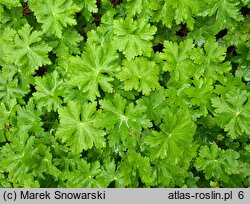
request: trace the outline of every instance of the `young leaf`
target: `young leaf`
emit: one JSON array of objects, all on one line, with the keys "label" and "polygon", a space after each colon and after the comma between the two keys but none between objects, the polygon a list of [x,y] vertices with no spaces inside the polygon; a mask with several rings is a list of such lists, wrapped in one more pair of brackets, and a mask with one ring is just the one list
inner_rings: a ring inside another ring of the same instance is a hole
[{"label": "young leaf", "polygon": [[15,99],[13,99],[9,101],[7,102],[9,103],[5,102],[6,103],[2,102],[0,104],[0,116],[1,114],[0,123],[0,129],[4,129],[4,126],[9,123],[12,122],[12,121],[15,117],[15,115],[19,107],[19,105],[17,105],[17,103]]},{"label": "young leaf", "polygon": [[208,113],[208,110],[211,110],[211,106],[210,102],[211,98],[215,96],[213,93],[214,88],[213,87],[213,83],[212,79],[208,78],[201,78],[197,79],[194,79],[193,81],[193,85],[195,86],[191,86],[185,90],[184,91],[190,99],[189,103],[193,105],[194,106],[198,106],[200,114],[206,117]]},{"label": "young leaf", "polygon": [[0,99],[3,101],[9,101],[11,99],[17,99],[21,102],[23,102],[22,96],[23,97],[25,95],[27,90],[24,90],[20,88],[18,84],[18,80],[16,79],[7,79],[5,75],[1,72],[0,73]]},{"label": "young leaf", "polygon": [[41,115],[41,111],[40,111],[35,108],[35,104],[32,98],[27,104],[26,106],[19,109],[17,113],[18,113],[17,120],[17,127],[19,128],[20,134],[23,134],[23,132],[29,132],[35,134],[40,134],[43,132],[43,128],[41,127],[43,124],[40,117]]},{"label": "young leaf", "polygon": [[0,52],[0,62],[2,65],[2,60],[4,59],[5,53],[9,48],[12,43],[13,39],[14,34],[15,36],[16,31],[8,27],[4,27],[1,23],[0,25],[0,45],[1,43]]},{"label": "young leaf", "polygon": [[54,48],[53,51],[54,52],[55,52],[58,57],[66,57],[71,54],[78,54],[80,53],[79,44],[83,39],[80,34],[76,33],[78,32],[76,31],[71,28],[67,28],[62,34],[62,37],[59,39],[56,38],[49,42],[50,45]]},{"label": "young leaf", "polygon": [[9,9],[14,8],[12,7],[17,7],[21,6],[20,1],[21,0],[11,0],[13,1],[5,0],[1,0],[0,5],[0,7],[5,6]]},{"label": "young leaf", "polygon": [[149,96],[143,96],[138,102],[139,105],[145,106],[147,107],[146,112],[146,113],[150,120],[154,121],[157,125],[160,123],[162,119],[164,114],[161,110],[165,109],[168,105],[166,98],[166,92],[162,89],[160,90],[158,90],[151,92]]},{"label": "young leaf", "polygon": [[180,24],[182,22],[186,23],[188,27],[192,30],[194,26],[194,20],[193,15],[196,14],[200,7],[200,2],[196,0],[182,0],[170,1],[166,1],[156,0],[158,1],[153,1],[151,4],[151,8],[154,12],[154,14],[152,18],[152,21],[157,22],[161,21],[164,25],[170,28],[172,27],[172,21],[175,20],[176,24]]},{"label": "young leaf", "polygon": [[139,153],[133,150],[129,150],[131,151],[128,151],[126,156],[124,157],[122,163],[121,161],[120,168],[122,173],[124,177],[125,185],[131,187],[138,187],[138,178],[140,178],[140,179],[146,187],[150,185],[152,181],[151,177],[151,173],[152,169],[150,165],[150,161],[148,157],[144,157]]},{"label": "young leaf", "polygon": [[126,7],[128,16],[132,16],[130,17],[137,15],[149,16],[151,12],[149,8],[149,2],[151,1],[147,0],[126,0]]},{"label": "young leaf", "polygon": [[21,134],[15,138],[13,142],[4,146],[0,152],[0,157],[1,161],[0,168],[4,170],[4,172],[8,172],[8,179],[17,187],[40,187],[39,183],[37,179],[38,177],[42,178],[44,173],[50,173],[50,169],[54,168],[53,167],[52,162],[52,156],[50,151],[50,147],[46,146],[42,144],[36,143],[36,140],[34,136],[30,136],[27,134]]},{"label": "young leaf", "polygon": [[216,42],[212,39],[208,39],[204,44],[204,49],[198,48],[193,49],[192,55],[190,56],[198,66],[196,68],[194,76],[198,78],[202,76],[202,77],[211,78],[217,81],[220,76],[224,76],[224,74],[229,72],[231,70],[231,66],[230,62],[222,62],[225,60],[226,56],[226,49],[218,44],[218,42]]}]

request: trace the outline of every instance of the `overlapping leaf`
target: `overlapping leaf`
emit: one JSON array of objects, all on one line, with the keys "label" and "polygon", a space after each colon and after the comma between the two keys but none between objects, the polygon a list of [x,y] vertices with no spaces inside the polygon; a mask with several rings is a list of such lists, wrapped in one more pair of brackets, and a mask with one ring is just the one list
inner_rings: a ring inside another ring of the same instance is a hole
[{"label": "overlapping leaf", "polygon": [[94,44],[87,43],[85,50],[80,57],[74,57],[70,59],[70,68],[71,68],[70,72],[72,73],[69,80],[70,84],[74,85],[80,88],[82,92],[87,93],[87,98],[92,101],[96,99],[96,97],[100,97],[99,87],[104,91],[110,93],[114,90],[111,82],[114,80],[113,75],[115,73],[119,70],[119,65],[117,60],[119,56],[115,52],[106,45],[102,47],[98,46]]},{"label": "overlapping leaf", "polygon": [[214,178],[220,180],[227,182],[230,178],[230,175],[239,173],[239,163],[238,161],[239,157],[239,153],[233,150],[224,150],[219,148],[216,144],[212,144],[210,147],[206,146],[202,146],[199,152],[199,156],[196,160],[195,163],[195,167],[199,170],[204,172],[207,180],[208,179]]},{"label": "overlapping leaf", "polygon": [[106,125],[106,129],[109,130],[109,143],[112,148],[118,148],[118,152],[120,147],[119,148],[120,141],[123,145],[127,144],[128,147],[133,147],[138,145],[139,136],[142,128],[147,128],[152,126],[152,124],[144,113],[146,109],[146,107],[142,105],[135,105],[132,103],[127,103],[126,99],[119,95],[120,94],[116,94],[112,97],[100,101],[101,108],[105,111],[103,111],[106,115],[107,124]]},{"label": "overlapping leaf", "polygon": [[156,32],[156,27],[149,24],[146,19],[142,18],[138,19],[139,20],[134,20],[131,18],[126,18],[125,20],[121,19],[117,20],[114,20],[113,24],[114,32],[115,36],[113,37],[113,41],[112,43],[114,47],[115,48],[120,51],[122,51],[125,56],[128,60],[132,60],[134,57],[143,55],[146,56],[151,56],[152,52],[152,44],[151,40],[153,39],[153,36]]},{"label": "overlapping leaf", "polygon": [[192,1],[186,0],[181,0],[171,1],[163,0],[165,1],[158,0],[156,1],[152,1],[150,6],[154,13],[153,18],[152,16],[152,21],[157,22],[161,21],[164,25],[170,28],[171,28],[174,20],[175,20],[176,24],[180,24],[182,22],[186,23],[190,29],[193,29],[194,24],[194,20],[193,16],[199,11],[200,6],[200,2],[196,0],[190,0]]},{"label": "overlapping leaf", "polygon": [[128,91],[134,89],[138,91],[142,91],[143,94],[148,95],[152,91],[160,88],[159,81],[158,83],[159,67],[153,62],[151,62],[145,58],[139,57],[131,61],[124,61],[124,63],[121,72],[117,75],[118,79],[119,79],[124,82],[124,89]]},{"label": "overlapping leaf", "polygon": [[34,12],[38,22],[42,24],[43,32],[50,32],[59,38],[61,38],[62,37],[63,29],[69,25],[72,26],[72,25],[76,25],[76,21],[74,18],[74,14],[79,11],[79,6],[78,8],[76,4],[74,4],[72,0],[39,0],[41,1],[32,0],[30,6],[30,7]]},{"label": "overlapping leaf", "polygon": [[176,113],[169,109],[167,109],[163,118],[163,122],[159,125],[160,131],[153,130],[151,135],[146,138],[145,143],[149,146],[150,154],[150,158],[155,159],[161,158],[162,159],[166,158],[173,163],[178,163],[182,157],[185,150],[187,148],[191,145],[195,131],[195,125],[187,111],[183,110],[178,110]]},{"label": "overlapping leaf", "polygon": [[250,108],[249,93],[246,92],[248,91],[242,91],[238,89],[230,91],[223,97],[212,98],[212,105],[215,109],[215,115],[217,119],[217,123],[226,131],[227,131],[230,137],[234,139],[240,137],[240,136],[245,134],[250,135]]},{"label": "overlapping leaf", "polygon": [[45,76],[42,78],[39,77],[35,78],[35,85],[36,91],[33,95],[37,105],[37,109],[38,108],[42,110],[44,108],[50,112],[52,110],[56,111],[59,107],[61,107],[62,100],[60,97],[60,87],[63,82],[63,81],[59,79],[58,73],[56,71],[51,74],[49,74]]},{"label": "overlapping leaf", "polygon": [[52,63],[51,62],[48,57],[48,53],[52,48],[47,45],[42,39],[42,33],[38,31],[32,31],[32,27],[28,24],[25,24],[23,28],[17,31],[19,32],[14,36],[14,45],[12,45],[6,54],[6,60],[15,64],[19,66],[27,66],[28,72],[32,73],[36,69],[40,66],[48,64]]},{"label": "overlapping leaf", "polygon": [[67,107],[63,107],[59,109],[60,122],[60,126],[55,134],[59,138],[70,147],[73,153],[79,153],[83,151],[92,148],[94,144],[96,148],[100,148],[105,147],[106,143],[104,137],[105,133],[102,127],[103,125],[102,119],[99,111],[96,111],[96,102],[88,103],[78,104],[74,102],[69,102]]}]

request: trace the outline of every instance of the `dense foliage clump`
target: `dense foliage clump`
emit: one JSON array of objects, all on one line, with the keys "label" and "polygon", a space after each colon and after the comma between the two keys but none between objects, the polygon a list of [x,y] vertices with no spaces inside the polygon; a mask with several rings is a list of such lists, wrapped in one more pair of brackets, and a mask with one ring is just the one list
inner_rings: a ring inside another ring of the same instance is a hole
[{"label": "dense foliage clump", "polygon": [[0,0],[0,187],[172,187],[250,187],[250,27],[250,0],[73,0]]}]

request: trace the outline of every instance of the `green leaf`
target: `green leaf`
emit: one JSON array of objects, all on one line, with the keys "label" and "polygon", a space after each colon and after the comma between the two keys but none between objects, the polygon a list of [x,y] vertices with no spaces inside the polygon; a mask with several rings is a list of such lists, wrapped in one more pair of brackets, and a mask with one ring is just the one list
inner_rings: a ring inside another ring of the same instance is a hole
[{"label": "green leaf", "polygon": [[6,0],[1,0],[0,4],[1,8],[2,6],[6,6],[9,10],[10,9],[14,7],[17,7],[21,6],[20,1],[21,0],[10,0],[12,1]]},{"label": "green leaf", "polygon": [[219,31],[224,28],[230,26],[234,27],[233,26],[235,21],[240,21],[244,19],[240,13],[240,9],[239,6],[240,2],[239,1],[229,0],[206,0],[206,4],[203,4],[204,6],[200,12],[199,11],[199,15],[203,16],[214,17],[214,27]]},{"label": "green leaf", "polygon": [[[234,58],[234,62],[238,63],[239,64],[235,74],[238,77],[242,77],[245,81],[249,82],[250,80],[250,41],[247,41],[247,42],[239,44],[237,48],[237,52],[239,55]],[[249,36],[250,38],[250,33]]]},{"label": "green leaf", "polygon": [[16,118],[17,110],[21,107],[17,103],[15,99],[10,99],[12,100],[4,101],[0,102],[0,116],[1,114],[0,123],[0,143],[6,142],[7,141],[11,141],[13,136],[16,132],[17,131],[16,124],[17,123]]},{"label": "green leaf", "polygon": [[129,150],[131,151],[128,151],[126,156],[125,156],[120,164],[120,168],[122,173],[124,177],[125,185],[129,187],[138,187],[139,183],[138,182],[138,178],[140,178],[140,179],[145,186],[145,187],[149,187],[152,182],[151,175],[152,168],[150,165],[150,161],[148,157],[144,157],[139,153],[133,150]]},{"label": "green leaf", "polygon": [[83,93],[86,93],[88,99],[93,101],[100,96],[99,87],[104,91],[109,93],[113,93],[113,85],[110,83],[114,80],[113,76],[119,69],[119,65],[117,60],[119,56],[115,52],[106,45],[101,47],[94,44],[87,43],[85,50],[80,57],[74,57],[70,58],[70,72],[71,72],[69,81],[71,85],[79,87]]},{"label": "green leaf", "polygon": [[30,6],[31,10],[35,12],[34,13],[38,22],[42,24],[42,28],[44,33],[50,32],[59,38],[61,38],[62,37],[63,29],[69,25],[72,26],[72,25],[76,25],[76,21],[74,18],[74,14],[79,11],[79,7],[75,4],[74,4],[72,0],[46,0],[34,1],[32,0],[30,4]]},{"label": "green leaf", "polygon": [[138,57],[131,61],[124,61],[121,72],[117,73],[117,78],[124,82],[124,89],[127,91],[134,89],[138,91],[142,91],[143,94],[148,95],[152,91],[156,89],[160,89],[160,85],[158,81],[159,69],[159,68],[155,63],[150,61],[145,58],[141,57]]},{"label": "green leaf", "polygon": [[187,79],[191,76],[193,72],[192,68],[193,64],[192,60],[190,58],[194,45],[191,39],[187,39],[179,44],[168,41],[164,41],[164,49],[162,54],[161,55],[162,60],[166,61],[163,67],[163,71],[167,71],[171,73],[171,78],[169,83],[173,81],[177,81],[177,82],[181,81],[185,81]]},{"label": "green leaf", "polygon": [[124,177],[121,171],[116,166],[116,162],[115,164],[114,160],[110,161],[109,160],[105,160],[104,163],[104,169],[98,178],[99,179],[100,179],[102,183],[106,183],[105,187],[106,186],[107,186],[112,182],[116,183],[114,184],[116,188],[120,188],[125,187]]},{"label": "green leaf", "polygon": [[35,106],[36,106],[33,100],[31,99],[26,105],[18,110],[17,122],[17,126],[19,129],[21,135],[23,132],[27,132],[27,131],[34,134],[40,134],[43,132],[43,128],[41,127],[43,124],[40,117],[41,115],[41,111],[37,110]]},{"label": "green leaf", "polygon": [[134,57],[143,55],[148,57],[151,56],[152,50],[152,44],[151,40],[153,39],[153,35],[155,34],[157,30],[155,26],[151,26],[145,19],[141,18],[137,20],[133,20],[132,18],[126,18],[125,20],[121,19],[113,21],[114,35],[112,44],[116,50],[122,51],[125,56],[128,60],[132,60]]},{"label": "green leaf", "polygon": [[6,54],[6,60],[15,64],[19,66],[28,66],[28,69],[29,73],[33,73],[35,69],[36,69],[40,66],[48,64],[52,63],[51,62],[48,57],[48,52],[51,51],[51,47],[48,46],[42,39],[42,33],[38,31],[33,31],[32,33],[32,27],[29,26],[31,25],[25,24],[23,28],[19,30],[18,29],[18,34],[15,35],[14,40],[14,45],[12,45]]},{"label": "green leaf", "polygon": [[250,107],[249,94],[248,92],[244,90],[237,89],[235,90],[229,91],[225,96],[214,98],[210,101],[212,101],[212,105],[215,109],[214,114],[217,119],[217,121],[218,125],[226,131],[227,131],[229,136],[233,139],[239,138],[241,136],[245,134],[249,135],[250,133]]},{"label": "green leaf", "polygon": [[168,105],[166,98],[166,93],[163,89],[159,89],[161,90],[158,90],[151,92],[149,96],[143,96],[138,102],[139,105],[145,106],[147,107],[146,112],[150,120],[154,121],[157,126],[161,121],[162,119],[164,114],[162,110],[166,108]]},{"label": "green leaf", "polygon": [[195,167],[196,167],[198,171],[203,171],[205,174],[206,179],[209,179],[214,178],[220,181],[224,181],[226,182],[230,180],[230,175],[239,173],[239,164],[238,160],[240,155],[237,152],[230,149],[226,150],[220,149],[216,144],[212,144],[210,147],[206,146],[202,146],[199,152],[199,156],[196,160],[195,163]]},{"label": "green leaf", "polygon": [[97,5],[96,4],[96,0],[83,0],[85,1],[79,0],[73,0],[78,4],[77,6],[81,8],[83,8],[82,11],[83,16],[87,19],[86,20],[90,21],[92,17],[92,13],[97,13],[98,11]]},{"label": "green leaf", "polygon": [[13,64],[7,63],[3,63],[2,66],[2,74],[9,84],[12,84],[12,81],[15,81],[20,90],[24,91],[26,94],[30,89],[30,83],[31,85],[34,81],[34,79],[32,75],[27,73],[27,67],[21,67]]},{"label": "green leaf", "polygon": [[16,79],[7,79],[5,75],[1,71],[0,74],[0,99],[4,101],[8,101],[12,99],[16,99],[22,103],[23,101],[22,97],[26,94],[26,90],[23,90],[20,86],[19,88],[18,80]]},{"label": "green leaf", "polygon": [[145,143],[149,146],[150,156],[153,160],[158,159],[166,159],[174,164],[176,164],[180,162],[184,153],[186,148],[191,145],[195,131],[196,127],[189,114],[186,110],[179,109],[176,113],[170,109],[166,109],[165,114],[163,120],[159,127],[160,131],[153,130],[151,135],[145,138]]},{"label": "green leaf", "polygon": [[17,187],[39,187],[39,183],[35,178],[42,177],[44,173],[49,173],[52,168],[52,156],[50,152],[50,147],[37,143],[35,137],[27,134],[21,134],[10,144],[6,144],[1,150],[1,154],[0,158],[1,160],[0,169],[2,169],[6,172],[8,172],[8,180],[12,182]]},{"label": "green leaf", "polygon": [[204,49],[198,48],[194,49],[191,57],[197,65],[197,67],[195,71],[195,76],[199,78],[200,76],[204,77],[211,78],[217,81],[220,76],[224,76],[224,74],[229,72],[231,70],[231,66],[230,62],[222,62],[225,60],[226,56],[226,48],[219,46],[218,42],[215,42],[214,39],[210,39],[206,41],[204,45]]},{"label": "green leaf", "polygon": [[60,87],[63,82],[61,78],[60,80],[58,74],[55,70],[53,73],[50,73],[41,78],[42,77],[36,77],[35,80],[35,87],[36,91],[37,92],[33,93],[34,99],[37,105],[37,108],[41,110],[44,108],[48,111],[50,112],[52,110],[56,111],[57,109],[61,107],[62,101],[60,97],[60,92],[61,94]]},{"label": "green leaf", "polygon": [[63,179],[67,180],[66,181],[66,187],[75,188],[101,188],[106,187],[104,183],[101,182],[101,180],[97,179],[97,175],[98,177],[101,173],[100,163],[97,161],[91,163],[87,163],[84,159],[82,159],[77,162],[77,167],[75,171],[73,172],[65,172],[63,175]]},{"label": "green leaf", "polygon": [[206,78],[200,78],[198,79],[194,79],[193,81],[193,85],[186,89],[184,91],[190,99],[189,103],[195,107],[198,106],[199,108],[199,113],[205,117],[208,115],[208,111],[211,110],[211,106],[210,101],[215,95],[216,94],[213,94],[214,87],[213,89],[213,83],[212,79]]},{"label": "green leaf", "polygon": [[200,2],[196,0],[184,0],[168,1],[164,1],[158,0],[151,3],[151,8],[154,12],[152,19],[153,22],[157,22],[161,21],[163,24],[169,28],[171,28],[173,20],[175,20],[176,24],[179,24],[183,22],[187,24],[188,27],[192,30],[194,26],[194,17],[193,19],[194,14],[196,14],[200,7]]},{"label": "green leaf", "polygon": [[2,65],[4,58],[5,54],[9,48],[11,44],[12,46],[13,36],[15,35],[16,31],[8,27],[4,27],[1,23],[0,26],[0,45],[1,43],[0,52],[0,62]]},{"label": "green leaf", "polygon": [[132,103],[127,103],[126,99],[119,95],[120,94],[115,94],[114,97],[106,98],[100,101],[101,108],[106,116],[106,128],[109,132],[108,138],[109,140],[109,145],[113,148],[118,148],[120,142],[132,147],[138,144],[139,137],[142,129],[147,128],[152,126],[152,124],[144,113],[146,109],[146,107],[142,105],[135,105]]},{"label": "green leaf", "polygon": [[3,129],[6,124],[12,123],[12,122],[15,117],[15,115],[19,107],[19,105],[17,105],[17,103],[15,99],[13,99],[7,102],[1,102],[0,105],[0,116],[1,114],[0,123],[0,129]]},{"label": "green leaf", "polygon": [[96,102],[88,103],[78,104],[74,102],[69,102],[67,107],[63,107],[59,109],[60,125],[55,135],[62,140],[62,142],[67,144],[70,148],[73,153],[79,153],[84,150],[91,149],[95,144],[95,147],[100,148],[105,147],[105,139],[104,137],[105,133],[102,128],[103,124],[101,116],[99,111],[96,111]]},{"label": "green leaf", "polygon": [[68,54],[78,54],[80,53],[79,44],[83,39],[81,35],[76,32],[78,31],[76,31],[71,28],[66,28],[64,32],[62,33],[62,37],[59,39],[56,38],[49,42],[49,43],[53,48],[53,52],[55,52],[58,57],[67,57]]},{"label": "green leaf", "polygon": [[21,28],[26,24],[28,23],[27,19],[24,18],[22,11],[23,8],[20,6],[21,7],[10,8],[12,9],[3,8],[3,10],[2,12],[0,8],[0,21],[4,26],[8,26],[10,28],[17,30]]},{"label": "green leaf", "polygon": [[149,2],[151,1],[147,0],[126,0],[126,5],[125,3],[126,7],[125,5],[127,11],[127,15],[132,17],[133,16],[138,15],[142,15],[146,17],[148,17],[149,16],[151,12],[149,8],[150,3]]},{"label": "green leaf", "polygon": [[183,168],[183,166],[179,166],[175,164],[170,163],[168,160],[158,160],[153,164],[154,166],[152,176],[154,180],[154,181],[153,185],[159,188],[169,188],[177,186],[182,186],[184,185],[184,181],[189,175],[186,168]]}]

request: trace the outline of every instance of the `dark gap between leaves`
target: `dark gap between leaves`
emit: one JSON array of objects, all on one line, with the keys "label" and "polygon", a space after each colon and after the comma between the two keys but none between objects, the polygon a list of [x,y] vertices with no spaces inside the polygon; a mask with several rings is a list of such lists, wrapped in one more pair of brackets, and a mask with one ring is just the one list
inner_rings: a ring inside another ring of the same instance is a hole
[{"label": "dark gap between leaves", "polygon": [[96,4],[97,8],[100,8],[101,6],[101,0],[96,0]]},{"label": "dark gap between leaves", "polygon": [[120,0],[111,0],[111,3],[115,6],[116,6],[122,3],[124,1]]},{"label": "dark gap between leaves", "polygon": [[95,24],[97,27],[100,26],[101,20],[101,15],[98,13],[93,13],[92,15],[94,19]]},{"label": "dark gap between leaves", "polygon": [[32,12],[29,8],[29,7],[28,3],[22,3],[22,8],[23,6],[22,12],[24,16],[28,16],[28,15],[32,14]]},{"label": "dark gap between leaves", "polygon": [[238,54],[236,51],[236,47],[234,46],[229,46],[227,49],[227,54],[230,55],[230,54],[234,56],[237,56]]},{"label": "dark gap between leaves", "polygon": [[216,41],[217,41],[222,38],[227,34],[228,30],[226,29],[221,30],[218,34],[215,35],[216,39]]},{"label": "dark gap between leaves", "polygon": [[182,37],[186,37],[188,32],[190,31],[188,30],[186,24],[181,24],[181,29],[175,33],[177,34],[175,35]]},{"label": "dark gap between leaves", "polygon": [[245,16],[249,15],[250,11],[250,8],[246,7],[242,7],[240,10],[241,14],[244,16]]},{"label": "dark gap between leaves", "polygon": [[30,84],[30,91],[31,93],[35,93],[37,91],[34,85]]},{"label": "dark gap between leaves", "polygon": [[163,44],[161,43],[158,44],[154,46],[153,45],[153,49],[154,53],[158,52],[162,52],[164,48]]},{"label": "dark gap between leaves", "polygon": [[32,97],[33,93],[35,93],[37,91],[34,85],[30,84],[30,89],[29,87],[30,91],[25,95],[24,95],[23,99],[26,104],[27,104],[30,98]]},{"label": "dark gap between leaves", "polygon": [[45,66],[41,66],[43,67],[39,67],[39,69],[34,72],[36,73],[32,76],[41,76],[45,75],[46,72],[48,72],[48,68]]}]

